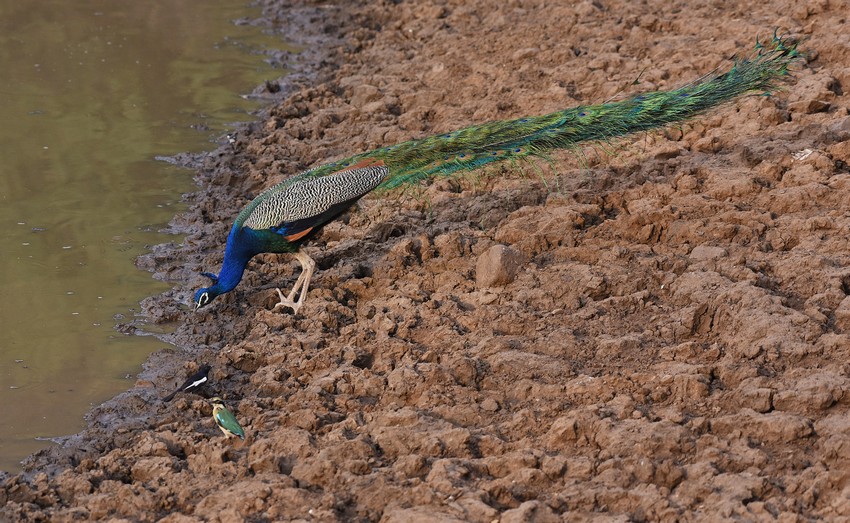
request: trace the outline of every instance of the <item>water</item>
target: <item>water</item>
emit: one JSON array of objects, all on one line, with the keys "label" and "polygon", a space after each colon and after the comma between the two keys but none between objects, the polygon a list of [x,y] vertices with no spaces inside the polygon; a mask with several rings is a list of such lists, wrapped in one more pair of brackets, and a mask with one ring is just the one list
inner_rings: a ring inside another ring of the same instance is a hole
[{"label": "water", "polygon": [[213,148],[210,140],[223,134],[229,123],[248,120],[253,104],[239,96],[267,78],[278,76],[252,48],[282,45],[276,37],[264,36],[258,28],[231,23],[234,19],[258,15],[259,11],[223,0],[128,2],[124,0],[54,0],[34,2],[0,1],[0,321],[0,470],[16,471],[22,458],[50,443],[36,440],[78,432],[84,426],[83,415],[89,408],[130,387],[144,357],[165,345],[152,336],[126,336],[113,329],[117,321],[134,315],[142,298],[165,290],[166,286],[135,268],[132,260],[150,244],[181,240],[159,232],[180,208],[180,194],[194,189],[190,172],[153,160],[155,156]]}]

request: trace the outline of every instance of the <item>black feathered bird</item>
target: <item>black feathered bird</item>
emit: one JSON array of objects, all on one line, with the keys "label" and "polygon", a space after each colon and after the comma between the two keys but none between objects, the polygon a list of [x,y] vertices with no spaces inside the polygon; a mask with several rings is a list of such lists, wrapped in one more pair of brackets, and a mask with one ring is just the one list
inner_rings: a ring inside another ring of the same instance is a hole
[{"label": "black feathered bird", "polygon": [[171,400],[178,392],[194,392],[208,381],[208,374],[212,367],[206,363],[200,366],[199,370],[187,378],[182,385],[170,394],[162,399],[162,401],[167,402]]}]

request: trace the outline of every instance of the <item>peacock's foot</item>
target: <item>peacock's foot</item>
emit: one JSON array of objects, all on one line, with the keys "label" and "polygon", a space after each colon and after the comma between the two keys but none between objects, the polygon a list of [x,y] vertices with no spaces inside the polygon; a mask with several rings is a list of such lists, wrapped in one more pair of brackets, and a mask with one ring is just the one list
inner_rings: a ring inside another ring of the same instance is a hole
[{"label": "peacock's foot", "polygon": [[284,297],[283,293],[278,289],[276,289],[280,299],[280,302],[273,307],[272,311],[276,311],[280,308],[287,307],[293,310],[293,314],[298,314],[300,309],[303,304],[303,296],[299,298],[298,302],[292,299],[295,293],[295,288],[288,297]]},{"label": "peacock's foot", "polygon": [[[293,314],[297,314],[303,304],[306,297],[312,275],[316,265],[315,261],[302,251],[297,251],[295,256],[302,266],[302,271],[289,294],[285,298],[280,289],[276,289],[280,299],[280,302],[274,306],[273,311],[284,306],[293,309]],[[297,301],[294,300],[296,295],[299,296]]]}]

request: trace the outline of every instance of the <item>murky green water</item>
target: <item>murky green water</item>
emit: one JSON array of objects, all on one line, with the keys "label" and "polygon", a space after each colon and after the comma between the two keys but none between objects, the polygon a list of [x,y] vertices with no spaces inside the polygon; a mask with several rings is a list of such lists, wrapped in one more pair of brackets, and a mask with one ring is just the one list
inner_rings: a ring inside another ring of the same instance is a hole
[{"label": "murky green water", "polygon": [[134,267],[133,259],[149,245],[178,239],[158,232],[180,208],[180,194],[192,190],[191,173],[154,160],[154,156],[213,148],[210,140],[222,134],[228,123],[247,120],[253,104],[238,96],[269,77],[277,76],[250,47],[280,46],[278,39],[262,35],[258,28],[231,23],[235,19],[259,14],[236,1],[202,0],[131,2],[124,0],[55,0],[32,2],[0,0],[0,256],[0,470],[15,471],[22,457],[50,443],[35,440],[79,432],[87,409],[130,387],[144,357],[165,345],[152,337],[126,336],[113,330],[118,318],[134,315],[140,299],[165,290],[165,286]]}]

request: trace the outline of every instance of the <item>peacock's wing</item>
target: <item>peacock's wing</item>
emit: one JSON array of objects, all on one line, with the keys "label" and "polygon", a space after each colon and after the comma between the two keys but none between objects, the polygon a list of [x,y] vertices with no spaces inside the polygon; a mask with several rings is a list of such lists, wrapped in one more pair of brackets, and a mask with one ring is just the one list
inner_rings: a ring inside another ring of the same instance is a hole
[{"label": "peacock's wing", "polygon": [[225,429],[241,438],[244,438],[244,430],[238,422],[233,414],[225,408],[221,407],[216,409],[215,408],[214,416],[218,424]]},{"label": "peacock's wing", "polygon": [[314,228],[322,225],[341,213],[353,203],[379,185],[390,171],[381,161],[369,160],[349,168],[321,176],[308,171],[272,187],[257,197],[240,215],[237,219],[238,226],[258,230],[269,230],[284,237],[289,241],[294,241],[306,235]]}]

